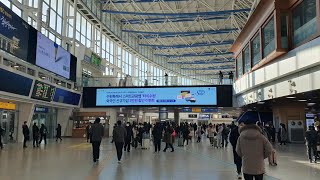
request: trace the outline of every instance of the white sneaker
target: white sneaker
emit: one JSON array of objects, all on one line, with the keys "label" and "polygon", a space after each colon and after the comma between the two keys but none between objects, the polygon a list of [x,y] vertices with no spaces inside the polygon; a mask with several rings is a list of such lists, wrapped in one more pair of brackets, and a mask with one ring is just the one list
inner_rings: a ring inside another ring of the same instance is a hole
[{"label": "white sneaker", "polygon": [[238,179],[242,179],[242,175],[238,174],[237,177]]},{"label": "white sneaker", "polygon": [[121,164],[121,161],[118,161],[118,164]]}]

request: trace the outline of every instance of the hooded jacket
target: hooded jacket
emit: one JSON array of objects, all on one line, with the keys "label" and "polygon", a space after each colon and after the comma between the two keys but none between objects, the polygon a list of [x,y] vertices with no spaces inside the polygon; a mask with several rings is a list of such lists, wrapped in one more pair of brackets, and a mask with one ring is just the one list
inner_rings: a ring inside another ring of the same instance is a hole
[{"label": "hooded jacket", "polygon": [[272,150],[273,149],[271,144],[268,140],[262,133],[261,129],[256,125],[245,125],[244,127],[240,128],[240,136],[238,139],[236,149],[237,154],[242,158],[243,168],[243,173],[247,174],[256,175],[264,174],[265,170],[264,159],[268,158],[271,154]]}]

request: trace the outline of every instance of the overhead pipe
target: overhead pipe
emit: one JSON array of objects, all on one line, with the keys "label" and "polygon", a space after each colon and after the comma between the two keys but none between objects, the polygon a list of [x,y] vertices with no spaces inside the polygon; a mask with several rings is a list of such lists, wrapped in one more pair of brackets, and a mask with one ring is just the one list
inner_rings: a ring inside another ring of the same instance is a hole
[{"label": "overhead pipe", "polygon": [[122,4],[134,2],[137,3],[143,3],[158,2],[176,2],[187,1],[191,1],[189,0],[104,0],[100,2],[108,4],[112,3],[115,4]]},{"label": "overhead pipe", "polygon": [[[197,17],[191,17],[185,16],[187,17],[182,17],[174,18],[176,17],[170,18],[159,18],[141,19],[134,19],[126,20],[124,19],[120,21],[123,23],[128,23],[133,25],[138,24],[143,24],[147,23],[152,24],[160,23],[171,22],[190,22],[195,21],[201,16]],[[228,19],[229,16],[216,16],[212,17],[201,17],[201,20],[207,21],[210,20],[223,20]]]},{"label": "overhead pipe", "polygon": [[207,52],[203,53],[193,53],[178,55],[161,54],[153,54],[157,56],[162,56],[171,58],[186,57],[195,57],[208,56],[212,56],[227,55],[233,55],[233,52],[226,52],[218,53]]}]

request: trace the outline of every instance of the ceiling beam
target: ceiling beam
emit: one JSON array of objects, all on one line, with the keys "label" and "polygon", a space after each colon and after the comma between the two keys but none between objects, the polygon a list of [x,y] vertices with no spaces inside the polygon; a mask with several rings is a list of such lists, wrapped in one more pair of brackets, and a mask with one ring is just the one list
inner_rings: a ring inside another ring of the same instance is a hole
[{"label": "ceiling beam", "polygon": [[236,62],[232,59],[228,60],[222,59],[217,59],[213,60],[206,60],[208,61],[201,60],[189,62],[187,61],[182,62],[180,61],[181,62],[171,61],[167,62],[167,63],[172,64],[179,64],[183,65],[184,64],[188,65],[197,64],[223,64],[225,63]]},{"label": "ceiling beam", "polygon": [[196,43],[188,45],[181,45],[183,44],[177,45],[163,45],[147,44],[139,44],[140,46],[144,46],[156,48],[161,49],[179,49],[184,48],[201,47],[217,46],[222,45],[228,45],[233,44],[234,41],[232,40],[226,40],[228,41],[219,42],[203,43]]},{"label": "ceiling beam", "polygon": [[155,54],[153,55],[160,56],[171,58],[187,57],[195,57],[210,56],[228,55],[233,55],[233,53],[231,52],[224,52],[220,53],[210,52],[206,52],[204,53],[191,53],[178,55],[162,54]]},{"label": "ceiling beam", "polygon": [[107,10],[103,10],[101,11],[107,13],[111,14],[115,14],[130,15],[149,16],[167,16],[176,17],[199,16],[203,16],[222,15],[235,13],[244,12],[248,12],[252,9],[248,8],[247,8],[245,9],[226,10],[220,11],[216,11],[200,12],[182,13],[165,13],[143,12],[123,11]]},{"label": "ceiling beam", "polygon": [[[176,18],[175,17],[171,18],[159,18],[141,19],[132,19],[126,20],[124,19],[120,21],[125,24],[128,23],[133,25],[138,24],[147,24],[145,23],[154,24],[158,23],[173,22],[190,22],[198,20],[199,17],[180,17]],[[229,16],[215,16],[213,17],[202,17],[201,20],[206,20],[204,21],[213,20],[223,20],[228,19]]]},{"label": "ceiling beam", "polygon": [[204,71],[211,70],[226,70],[228,69],[233,70],[234,68],[234,66],[224,66],[220,67],[210,67],[202,68],[204,67],[200,68],[202,67],[198,68],[182,68],[180,69],[187,70],[200,70]]},{"label": "ceiling beam", "polygon": [[122,4],[134,2],[137,3],[143,3],[158,2],[174,2],[187,1],[191,1],[189,0],[104,0],[100,2],[110,4],[110,3],[117,4]]}]

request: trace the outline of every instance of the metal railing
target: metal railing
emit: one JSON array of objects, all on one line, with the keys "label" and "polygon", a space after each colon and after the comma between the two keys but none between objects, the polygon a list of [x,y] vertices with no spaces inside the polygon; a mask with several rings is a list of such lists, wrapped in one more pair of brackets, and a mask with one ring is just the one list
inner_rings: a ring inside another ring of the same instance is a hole
[{"label": "metal railing", "polygon": [[182,78],[174,76],[160,77],[134,77],[128,76],[123,78],[106,76],[104,77],[86,77],[78,78],[76,83],[78,87],[115,87],[144,86],[179,86],[202,85],[232,85],[234,81],[226,78],[221,80],[218,78],[209,79],[208,81],[191,78],[188,80],[183,80]]}]

